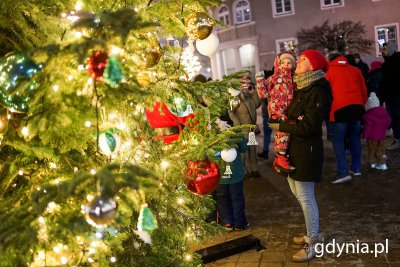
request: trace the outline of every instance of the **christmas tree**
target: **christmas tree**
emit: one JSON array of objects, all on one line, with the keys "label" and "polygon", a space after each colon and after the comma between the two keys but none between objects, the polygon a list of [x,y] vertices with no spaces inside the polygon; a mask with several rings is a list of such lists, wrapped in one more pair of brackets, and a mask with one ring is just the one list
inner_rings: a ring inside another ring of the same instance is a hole
[{"label": "christmas tree", "polygon": [[[220,81],[192,82],[182,57],[186,40],[191,44],[210,36],[215,20],[207,15],[207,9],[220,4],[217,0],[195,1],[152,1],[89,1],[74,3],[67,1],[4,1],[1,19],[10,22],[1,29],[0,40],[7,54],[0,60],[0,251],[0,266],[198,266],[202,260],[191,248],[193,244],[202,243],[221,230],[215,223],[207,223],[206,219],[215,206],[209,193],[218,185],[219,173],[224,171],[227,163],[217,157],[220,151],[234,147],[240,136],[234,127],[220,133],[216,122],[229,106],[228,87],[238,87],[240,74],[229,75]],[[164,114],[168,112],[178,119],[179,132],[174,141],[167,143],[146,119],[146,112]],[[17,31],[12,35],[7,35],[14,27]]]}]

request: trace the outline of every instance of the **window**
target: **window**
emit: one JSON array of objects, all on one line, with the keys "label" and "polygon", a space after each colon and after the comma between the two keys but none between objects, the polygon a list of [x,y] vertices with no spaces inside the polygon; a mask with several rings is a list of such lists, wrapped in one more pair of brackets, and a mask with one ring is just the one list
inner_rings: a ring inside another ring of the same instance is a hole
[{"label": "window", "polygon": [[224,68],[224,73],[226,74],[230,74],[236,71],[236,63],[235,50],[234,48],[230,48],[222,51],[223,64],[225,69]]},{"label": "window", "polygon": [[249,2],[246,0],[238,0],[240,1],[235,1],[236,4],[234,4],[235,14],[235,19],[236,24],[239,24],[251,21],[250,8]]},{"label": "window", "polygon": [[344,0],[320,0],[321,2],[321,9],[325,9],[339,7],[344,6]]},{"label": "window", "polygon": [[219,21],[220,21],[227,25],[228,26],[230,25],[229,10],[227,6],[226,5],[222,5],[224,6],[221,6],[218,13],[218,17]]},{"label": "window", "polygon": [[376,50],[376,55],[379,56],[381,55],[381,51],[383,43],[392,42],[396,43],[398,47],[399,37],[399,23],[394,23],[392,24],[380,25],[374,26],[375,30]]},{"label": "window", "polygon": [[293,0],[271,0],[273,12],[273,17],[283,16],[287,15],[291,15],[294,14],[294,7]]},{"label": "window", "polygon": [[252,44],[246,44],[239,47],[240,63],[242,70],[247,69],[251,78],[255,75],[255,59],[256,47]]},{"label": "window", "polygon": [[293,37],[291,38],[280,39],[276,40],[276,50],[277,54],[284,51],[288,51],[292,52],[297,53],[296,49],[297,45],[297,39]]}]

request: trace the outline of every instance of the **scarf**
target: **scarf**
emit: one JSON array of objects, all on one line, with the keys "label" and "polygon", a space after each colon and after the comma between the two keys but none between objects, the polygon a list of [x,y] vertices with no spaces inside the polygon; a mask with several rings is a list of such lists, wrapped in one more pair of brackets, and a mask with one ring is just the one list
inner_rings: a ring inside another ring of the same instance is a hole
[{"label": "scarf", "polygon": [[308,86],[315,81],[316,81],[322,78],[325,78],[325,74],[322,70],[318,70],[316,71],[309,71],[299,75],[295,75],[293,79],[293,81],[297,84],[297,88],[295,89],[302,89]]}]

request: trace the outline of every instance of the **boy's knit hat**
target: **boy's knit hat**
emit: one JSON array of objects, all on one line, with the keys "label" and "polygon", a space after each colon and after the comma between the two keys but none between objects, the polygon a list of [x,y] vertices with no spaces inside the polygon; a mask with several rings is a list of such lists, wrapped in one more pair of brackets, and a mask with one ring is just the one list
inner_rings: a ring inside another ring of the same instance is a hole
[{"label": "boy's knit hat", "polygon": [[310,62],[313,68],[313,71],[320,70],[324,70],[322,71],[327,72],[329,67],[327,59],[318,51],[316,50],[306,50],[301,53],[300,56],[305,56]]},{"label": "boy's knit hat", "polygon": [[279,55],[279,59],[280,61],[286,58],[287,59],[291,60],[293,66],[295,66],[296,60],[294,56],[289,52],[284,52]]},{"label": "boy's knit hat", "polygon": [[380,106],[380,102],[375,92],[371,92],[367,102],[365,105],[365,109],[366,111],[372,108],[378,107]]}]

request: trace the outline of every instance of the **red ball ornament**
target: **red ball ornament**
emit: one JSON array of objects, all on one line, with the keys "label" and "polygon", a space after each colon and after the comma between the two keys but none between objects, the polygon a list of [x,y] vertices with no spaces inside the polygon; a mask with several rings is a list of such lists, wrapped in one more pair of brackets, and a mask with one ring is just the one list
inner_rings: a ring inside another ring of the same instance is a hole
[{"label": "red ball ornament", "polygon": [[89,58],[87,69],[90,75],[97,80],[101,80],[103,77],[104,72],[108,59],[108,55],[106,52],[102,51],[97,51],[93,53],[93,55]]},{"label": "red ball ornament", "polygon": [[204,195],[208,194],[212,192],[216,189],[219,184],[220,178],[220,171],[217,164],[213,162],[207,158],[201,161],[192,161],[188,162],[188,169],[184,175],[187,179],[186,184],[187,189],[193,193],[199,195]]}]

